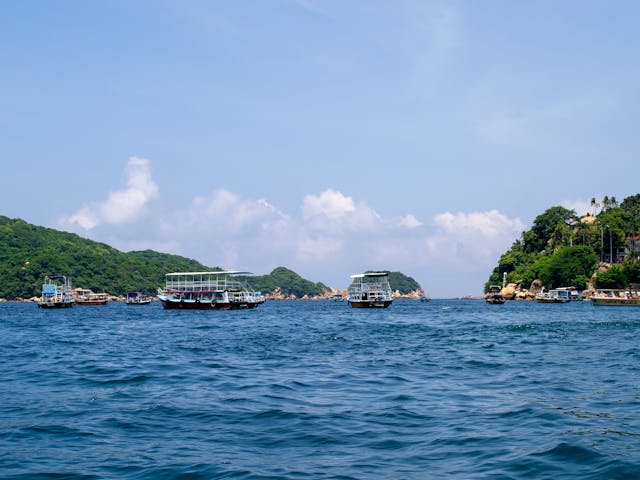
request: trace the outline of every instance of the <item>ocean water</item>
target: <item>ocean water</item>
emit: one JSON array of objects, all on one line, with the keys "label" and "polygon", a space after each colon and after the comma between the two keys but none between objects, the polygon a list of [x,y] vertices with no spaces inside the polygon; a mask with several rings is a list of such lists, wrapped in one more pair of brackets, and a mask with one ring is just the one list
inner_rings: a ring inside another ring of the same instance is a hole
[{"label": "ocean water", "polygon": [[587,302],[558,305],[513,302],[494,307],[479,301],[434,301],[426,303],[398,300],[387,310],[351,310],[346,303],[322,301],[271,301],[252,311],[164,311],[158,303],[139,308],[118,304],[47,311],[30,304],[0,304],[0,477],[6,479],[56,478],[199,479],[404,479],[457,478],[538,479],[588,478],[619,479],[640,478],[640,308],[594,307]]}]

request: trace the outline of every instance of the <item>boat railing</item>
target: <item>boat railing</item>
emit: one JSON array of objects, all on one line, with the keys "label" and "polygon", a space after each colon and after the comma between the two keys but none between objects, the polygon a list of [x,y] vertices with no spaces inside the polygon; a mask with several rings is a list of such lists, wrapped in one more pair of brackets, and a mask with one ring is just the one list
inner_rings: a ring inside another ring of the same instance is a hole
[{"label": "boat railing", "polygon": [[236,290],[242,290],[244,286],[243,282],[237,280],[219,279],[214,280],[195,280],[197,281],[190,280],[186,281],[174,280],[166,280],[166,290],[185,291],[192,291],[215,290],[223,291],[227,290],[231,291]]}]

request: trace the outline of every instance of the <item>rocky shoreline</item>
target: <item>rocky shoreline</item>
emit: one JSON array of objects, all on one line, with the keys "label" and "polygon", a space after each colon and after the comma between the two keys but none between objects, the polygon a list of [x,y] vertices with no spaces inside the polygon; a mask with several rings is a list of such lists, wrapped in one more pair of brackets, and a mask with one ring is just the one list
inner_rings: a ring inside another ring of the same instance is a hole
[{"label": "rocky shoreline", "polygon": [[[509,283],[500,291],[505,300],[527,301],[531,301],[535,300],[536,295],[542,291],[542,283],[540,279],[535,279],[528,288],[523,288],[520,283]],[[577,289],[582,295],[584,299],[590,299],[596,290],[594,284],[596,276],[600,273],[606,271],[612,267],[611,263],[601,262],[592,276],[589,281],[587,288],[581,291]]]}]

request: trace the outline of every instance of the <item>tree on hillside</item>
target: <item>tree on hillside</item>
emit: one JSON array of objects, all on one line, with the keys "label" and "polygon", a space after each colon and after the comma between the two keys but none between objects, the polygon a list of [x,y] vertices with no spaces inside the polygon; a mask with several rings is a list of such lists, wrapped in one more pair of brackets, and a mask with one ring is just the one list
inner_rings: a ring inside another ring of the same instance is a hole
[{"label": "tree on hillside", "polygon": [[598,259],[593,249],[587,246],[574,246],[562,248],[549,257],[545,257],[544,263],[540,265],[539,273],[539,277],[545,287],[575,286],[581,288],[585,288],[584,279],[590,277],[598,262]]},{"label": "tree on hillside", "polygon": [[640,193],[635,195],[631,196],[625,198],[620,205],[620,208],[628,212],[637,214],[640,210]]},{"label": "tree on hillside", "polygon": [[545,249],[555,230],[558,224],[561,223],[565,225],[569,225],[573,221],[577,220],[577,216],[574,210],[570,210],[560,206],[555,206],[548,209],[542,214],[535,218],[532,228],[523,234],[524,246],[525,252],[539,252]]}]

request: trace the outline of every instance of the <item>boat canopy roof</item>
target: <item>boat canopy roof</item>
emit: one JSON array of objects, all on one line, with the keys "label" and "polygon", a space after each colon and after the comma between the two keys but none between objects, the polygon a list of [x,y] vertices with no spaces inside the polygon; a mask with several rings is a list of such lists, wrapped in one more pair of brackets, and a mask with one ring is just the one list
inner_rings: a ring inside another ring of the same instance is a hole
[{"label": "boat canopy roof", "polygon": [[166,276],[184,276],[207,275],[253,275],[252,272],[227,270],[229,271],[217,271],[195,272],[175,272],[166,274]]},{"label": "boat canopy roof", "polygon": [[388,276],[388,273],[384,272],[367,272],[369,273],[355,274],[350,276],[350,278],[355,279],[355,278],[374,277],[381,277]]}]

